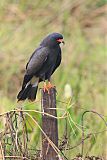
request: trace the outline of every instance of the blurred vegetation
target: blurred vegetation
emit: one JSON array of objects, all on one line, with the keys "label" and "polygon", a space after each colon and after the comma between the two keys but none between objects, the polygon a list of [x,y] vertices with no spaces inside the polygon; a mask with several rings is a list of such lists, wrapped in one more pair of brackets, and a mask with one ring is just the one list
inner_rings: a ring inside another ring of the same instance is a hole
[{"label": "blurred vegetation", "polygon": [[[63,108],[69,112],[70,116],[76,123],[81,124],[81,116],[84,110],[95,110],[99,113],[106,115],[107,111],[106,107],[107,103],[106,99],[107,93],[106,87],[107,77],[107,46],[105,45],[107,41],[106,37],[107,31],[106,11],[107,9],[107,0],[41,0],[33,0],[35,1],[27,0],[1,0],[0,3],[0,113],[16,107],[16,96],[21,86],[26,63],[28,59],[43,37],[52,32],[58,32],[63,33],[66,45],[62,47],[63,52],[62,57],[63,57],[61,66],[56,72],[53,77],[54,84],[56,85],[58,94],[56,100],[68,103],[68,99],[64,96],[66,91],[65,87],[67,83],[72,91],[72,109],[63,103],[58,102],[57,107],[59,108]],[[105,142],[106,138],[106,134],[104,133],[97,136],[94,140],[90,139],[86,143],[85,153],[106,157],[106,146]],[[86,123],[86,134],[92,132],[100,131],[105,129],[103,122],[96,116],[88,114],[85,121]],[[69,140],[72,146],[76,144],[81,139],[81,131],[76,128],[72,123],[68,123],[68,128]],[[40,132],[37,127],[33,133],[32,132],[31,144],[35,141],[34,145],[38,145],[38,134],[40,137]],[[36,103],[39,105],[32,104],[25,102],[23,106],[27,109],[40,109],[40,103]],[[66,156],[73,156],[79,153],[81,146],[73,150],[65,152]],[[60,120],[59,124],[60,138],[64,132],[64,120]],[[37,99],[40,100],[40,90]],[[75,136],[72,130],[73,126],[76,135]],[[41,121],[40,115],[37,120]],[[58,115],[62,114],[59,110]]]}]

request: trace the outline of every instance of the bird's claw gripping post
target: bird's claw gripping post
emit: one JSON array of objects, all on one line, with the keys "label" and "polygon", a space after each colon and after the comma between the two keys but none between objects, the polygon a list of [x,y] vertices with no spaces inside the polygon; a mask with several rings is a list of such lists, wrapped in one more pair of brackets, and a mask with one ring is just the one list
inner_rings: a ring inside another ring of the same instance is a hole
[{"label": "bird's claw gripping post", "polygon": [[48,87],[47,85],[48,89],[54,88],[56,87],[52,85],[51,82],[48,82]]},{"label": "bird's claw gripping post", "polygon": [[44,92],[48,92],[49,95],[49,90],[47,84],[46,86],[46,82],[44,82],[43,90]]},{"label": "bird's claw gripping post", "polygon": [[51,82],[50,83],[49,81],[47,86],[45,81],[44,84],[43,91],[46,92],[47,90],[48,94],[50,94],[50,90],[51,88],[55,88],[56,87],[52,85]]}]

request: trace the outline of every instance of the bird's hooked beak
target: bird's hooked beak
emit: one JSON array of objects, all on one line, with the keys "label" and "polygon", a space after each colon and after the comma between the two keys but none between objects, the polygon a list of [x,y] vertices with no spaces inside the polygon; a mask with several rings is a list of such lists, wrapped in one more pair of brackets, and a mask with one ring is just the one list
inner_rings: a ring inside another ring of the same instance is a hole
[{"label": "bird's hooked beak", "polygon": [[57,43],[58,42],[65,44],[64,40],[62,39],[57,39]]}]

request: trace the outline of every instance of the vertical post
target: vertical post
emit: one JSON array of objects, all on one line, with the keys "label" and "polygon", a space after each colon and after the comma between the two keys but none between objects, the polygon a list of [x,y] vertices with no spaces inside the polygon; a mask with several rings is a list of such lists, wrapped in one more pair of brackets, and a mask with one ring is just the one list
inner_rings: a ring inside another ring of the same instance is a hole
[{"label": "vertical post", "polygon": [[[53,143],[58,147],[58,126],[57,119],[54,118],[46,115],[44,115],[46,114],[42,115],[42,128],[43,130]],[[51,88],[49,91],[49,95],[48,92],[44,92],[42,89],[42,94],[41,103],[42,111],[44,111],[44,112],[57,117],[56,104],[56,92],[55,88]],[[43,160],[58,160],[58,156],[57,154],[49,143],[44,135],[42,133],[42,152]],[[56,109],[51,109],[51,108],[55,108]]]}]

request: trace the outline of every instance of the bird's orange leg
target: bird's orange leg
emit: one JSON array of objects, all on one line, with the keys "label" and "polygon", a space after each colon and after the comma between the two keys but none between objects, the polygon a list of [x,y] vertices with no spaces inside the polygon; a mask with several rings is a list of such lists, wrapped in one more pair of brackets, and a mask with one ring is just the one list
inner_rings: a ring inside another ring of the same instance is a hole
[{"label": "bird's orange leg", "polygon": [[50,80],[48,83],[48,87],[47,85],[48,89],[50,89],[55,87],[55,86],[51,84]]},{"label": "bird's orange leg", "polygon": [[46,92],[47,91],[49,95],[49,90],[47,84],[46,86],[46,82],[44,82],[43,91]]}]

